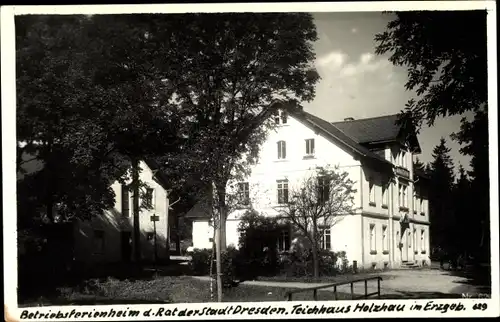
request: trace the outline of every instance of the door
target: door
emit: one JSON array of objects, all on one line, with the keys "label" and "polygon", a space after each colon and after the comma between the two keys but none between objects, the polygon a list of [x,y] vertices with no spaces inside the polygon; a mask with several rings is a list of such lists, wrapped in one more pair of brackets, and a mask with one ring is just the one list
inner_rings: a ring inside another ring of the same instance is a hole
[{"label": "door", "polygon": [[122,260],[128,263],[131,259],[132,253],[132,236],[131,232],[121,232],[121,248]]},{"label": "door", "polygon": [[409,249],[408,251],[409,245],[409,241],[408,234],[409,236],[409,231],[406,232],[405,231],[402,240],[403,245],[402,250],[402,260],[403,262],[407,262],[408,261]]}]

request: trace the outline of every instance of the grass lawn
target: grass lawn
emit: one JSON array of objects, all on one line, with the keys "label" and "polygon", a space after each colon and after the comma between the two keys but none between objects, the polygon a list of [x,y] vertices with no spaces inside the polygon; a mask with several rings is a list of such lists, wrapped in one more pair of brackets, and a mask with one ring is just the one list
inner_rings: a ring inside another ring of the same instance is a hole
[{"label": "grass lawn", "polygon": [[[20,303],[20,306],[47,305],[82,305],[105,304],[135,304],[158,303],[197,303],[210,302],[210,282],[197,280],[187,276],[170,277],[166,276],[148,280],[137,280],[133,281],[109,279],[86,287],[72,288],[59,288],[59,296],[52,298],[42,298],[24,303]],[[241,285],[224,290],[224,302],[251,302],[274,301],[286,301],[285,293],[292,289],[285,288],[247,285]],[[312,292],[294,294],[294,300],[312,300]],[[333,300],[333,292],[322,291],[318,293],[318,300]],[[338,299],[349,299],[348,294],[339,294]],[[216,302],[216,290],[214,284],[214,297]]]}]

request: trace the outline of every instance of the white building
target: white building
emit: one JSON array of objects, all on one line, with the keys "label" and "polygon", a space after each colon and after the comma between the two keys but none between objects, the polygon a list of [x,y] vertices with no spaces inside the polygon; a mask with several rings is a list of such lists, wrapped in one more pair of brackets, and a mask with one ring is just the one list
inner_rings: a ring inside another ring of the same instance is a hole
[{"label": "white building", "polygon": [[[115,206],[111,209],[105,211],[104,216],[95,217],[88,221],[77,221],[74,227],[74,256],[76,261],[90,264],[97,263],[106,263],[126,262],[134,260],[134,241],[133,194],[128,186],[115,182],[111,187],[115,193]],[[146,186],[141,188],[140,205],[149,206],[141,208],[139,216],[140,238],[142,260],[150,262],[165,260],[169,255],[168,251],[169,229],[168,214],[169,206],[168,191],[166,187],[166,181],[161,172],[155,171],[158,167],[151,161],[142,161],[138,164],[141,169],[139,177]]]},{"label": "white building", "polygon": [[[413,170],[413,156],[421,152],[415,132],[409,127],[396,125],[396,115],[357,120],[352,119],[331,123],[304,111],[281,111],[276,120],[280,125],[267,138],[260,148],[258,161],[253,166],[248,179],[240,183],[255,210],[270,216],[276,216],[287,190],[318,166],[339,166],[341,170],[348,172],[351,180],[355,182],[355,213],[346,217],[333,226],[322,228],[323,247],[332,251],[345,251],[350,262],[356,261],[359,267],[397,267],[404,263],[415,263],[421,265],[423,261],[429,262],[429,224],[428,200],[424,186],[425,176]],[[186,215],[193,219],[193,247],[198,248],[212,248],[213,231],[208,218],[207,208],[199,204]],[[238,209],[228,216],[226,231],[227,244],[237,246],[239,218],[246,209]],[[288,250],[297,240],[291,230],[284,230],[278,245],[280,250]]]}]

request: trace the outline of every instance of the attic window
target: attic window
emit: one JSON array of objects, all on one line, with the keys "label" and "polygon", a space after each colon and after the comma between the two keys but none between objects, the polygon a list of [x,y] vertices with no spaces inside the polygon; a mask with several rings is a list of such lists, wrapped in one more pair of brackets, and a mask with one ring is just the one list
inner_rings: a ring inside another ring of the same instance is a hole
[{"label": "attic window", "polygon": [[287,124],[288,116],[286,111],[284,110],[277,110],[275,113],[274,119],[277,125],[280,125]]}]

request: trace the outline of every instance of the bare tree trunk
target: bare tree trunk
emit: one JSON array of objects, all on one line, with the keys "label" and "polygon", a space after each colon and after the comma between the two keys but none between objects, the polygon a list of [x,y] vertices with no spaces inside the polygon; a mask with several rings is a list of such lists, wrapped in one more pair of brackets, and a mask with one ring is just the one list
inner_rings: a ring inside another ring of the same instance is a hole
[{"label": "bare tree trunk", "polygon": [[220,243],[221,252],[227,250],[226,231],[227,210],[226,203],[226,180],[224,183],[220,183],[216,185],[218,200],[219,220],[219,224],[220,238],[217,239]]},{"label": "bare tree trunk", "polygon": [[133,233],[134,237],[134,258],[137,265],[141,261],[140,234],[139,206],[139,164],[138,160],[134,158],[132,161],[132,176],[133,198],[133,219],[134,229]]},{"label": "bare tree trunk", "polygon": [[312,249],[313,269],[313,276],[315,279],[319,278],[319,263],[318,252],[317,233],[317,227],[315,223],[313,223],[312,236]]},{"label": "bare tree trunk", "polygon": [[218,302],[222,302],[223,293],[222,288],[222,277],[223,273],[222,268],[222,259],[221,242],[222,238],[221,233],[221,218],[222,216],[219,212],[219,217],[218,224],[216,230],[216,235],[217,237],[215,241],[216,242],[215,247],[216,245],[216,262],[217,282],[217,286]]}]

